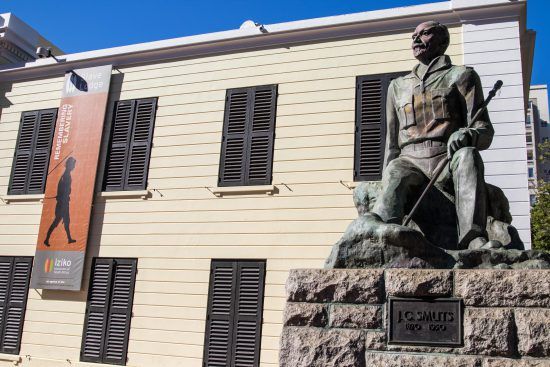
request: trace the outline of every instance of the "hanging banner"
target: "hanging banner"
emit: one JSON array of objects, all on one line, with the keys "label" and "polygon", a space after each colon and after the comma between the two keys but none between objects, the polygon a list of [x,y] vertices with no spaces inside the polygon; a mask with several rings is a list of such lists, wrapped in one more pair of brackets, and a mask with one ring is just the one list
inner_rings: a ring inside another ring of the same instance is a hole
[{"label": "hanging banner", "polygon": [[80,290],[81,286],[94,192],[95,181],[108,96],[112,66],[104,66],[74,70],[66,74],[60,107],[58,112],[51,153],[31,282],[31,287],[42,289]]}]

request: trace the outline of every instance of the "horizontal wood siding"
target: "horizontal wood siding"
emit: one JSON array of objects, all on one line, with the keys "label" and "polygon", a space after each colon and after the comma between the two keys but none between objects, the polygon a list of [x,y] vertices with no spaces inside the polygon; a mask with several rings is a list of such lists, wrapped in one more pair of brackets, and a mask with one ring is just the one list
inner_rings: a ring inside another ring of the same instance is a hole
[{"label": "horizontal wood siding", "polygon": [[[129,198],[95,199],[88,255],[107,257],[139,257],[128,357],[128,366],[202,366],[202,361],[210,259],[266,259],[266,279],[260,361],[262,366],[278,367],[278,349],[284,303],[284,285],[289,269],[300,267],[321,268],[332,247],[356,215],[351,191],[339,182],[353,180],[353,155],[356,76],[410,70],[415,64],[410,51],[410,31],[394,34],[239,53],[123,68],[114,71],[106,122],[110,120],[115,101],[139,98],[159,97],[148,181],[153,196],[146,200]],[[273,170],[273,182],[278,191],[273,195],[237,195],[218,198],[209,191],[217,182],[226,89],[272,84],[279,85]],[[20,355],[30,355],[35,362],[24,361],[23,365],[59,366],[78,361],[86,301],[86,289],[76,293],[30,290]],[[492,114],[497,136],[492,149],[485,154],[488,179],[507,177],[501,183],[516,213],[526,213],[523,203],[521,162],[507,163],[518,155],[509,147],[522,147],[514,138],[523,118],[520,110],[504,111],[508,102],[518,106],[522,98],[520,74],[507,74],[505,89],[493,106],[502,106]],[[0,194],[6,194],[21,112],[59,106],[63,78],[59,77],[0,86],[3,95],[10,105],[2,110],[0,121]],[[41,203],[0,203],[0,255],[34,255]],[[453,27],[451,31],[452,42],[448,52],[455,64],[462,64],[462,28]],[[508,63],[516,69],[518,61],[497,35],[484,34],[496,40],[486,43],[499,55],[508,55]],[[480,74],[487,75],[498,65],[485,66],[478,57]],[[514,218],[524,231],[528,225],[528,215]],[[89,273],[82,282],[87,287]]]},{"label": "horizontal wood siding", "polygon": [[503,20],[486,24],[482,21],[463,25],[464,63],[475,68],[480,75],[486,94],[499,78],[505,83],[499,94],[489,105],[490,116],[495,129],[495,135],[491,147],[481,154],[485,162],[486,179],[489,183],[502,187],[510,202],[510,207],[513,218],[512,224],[516,227],[526,247],[530,248],[531,244],[530,225],[529,219],[530,207],[529,202],[525,129],[525,119],[519,24],[516,20]]}]

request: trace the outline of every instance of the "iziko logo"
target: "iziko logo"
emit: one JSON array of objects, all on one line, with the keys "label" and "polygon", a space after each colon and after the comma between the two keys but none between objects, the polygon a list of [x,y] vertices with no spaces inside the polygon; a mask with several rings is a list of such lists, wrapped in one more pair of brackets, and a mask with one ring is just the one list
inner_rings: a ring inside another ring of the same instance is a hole
[{"label": "iziko logo", "polygon": [[45,260],[44,267],[44,272],[47,273],[52,272],[54,267],[54,259],[52,258],[48,258]]},{"label": "iziko logo", "polygon": [[62,258],[61,259],[57,258],[48,258],[45,260],[44,267],[44,271],[45,273],[49,273],[54,271],[54,267],[57,270],[67,270],[71,267],[72,261],[68,259]]}]

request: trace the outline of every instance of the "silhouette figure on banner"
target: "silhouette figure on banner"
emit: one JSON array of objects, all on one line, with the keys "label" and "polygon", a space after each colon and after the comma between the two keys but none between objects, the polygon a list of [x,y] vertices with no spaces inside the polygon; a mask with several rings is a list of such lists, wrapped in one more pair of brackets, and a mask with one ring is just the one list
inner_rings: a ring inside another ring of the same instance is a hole
[{"label": "silhouette figure on banner", "polygon": [[69,244],[77,242],[72,237],[70,231],[70,212],[69,207],[72,181],[71,174],[75,167],[77,160],[70,156],[65,163],[65,170],[59,181],[57,191],[55,213],[55,217],[47,232],[46,238],[44,244],[49,247],[50,246],[49,241],[51,234],[61,221],[63,221]]}]

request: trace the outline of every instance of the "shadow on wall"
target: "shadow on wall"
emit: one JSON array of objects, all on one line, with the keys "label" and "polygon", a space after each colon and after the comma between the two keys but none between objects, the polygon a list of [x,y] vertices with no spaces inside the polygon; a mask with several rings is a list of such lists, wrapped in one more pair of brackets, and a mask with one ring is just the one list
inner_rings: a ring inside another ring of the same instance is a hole
[{"label": "shadow on wall", "polygon": [[8,108],[13,104],[6,96],[6,94],[12,90],[12,83],[3,83],[1,84],[0,85],[0,117],[1,117],[3,109]]}]

